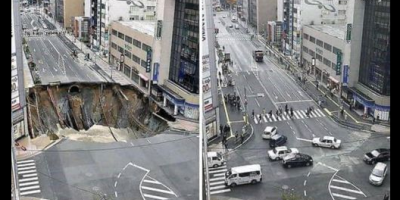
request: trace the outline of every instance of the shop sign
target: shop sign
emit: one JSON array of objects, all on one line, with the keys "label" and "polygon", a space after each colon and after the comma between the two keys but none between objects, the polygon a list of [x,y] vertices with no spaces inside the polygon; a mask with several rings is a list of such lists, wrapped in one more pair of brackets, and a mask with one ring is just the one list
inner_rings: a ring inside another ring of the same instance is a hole
[{"label": "shop sign", "polygon": [[337,52],[337,58],[336,71],[336,75],[341,75],[341,71],[342,59],[342,52],[338,51],[340,52]]},{"label": "shop sign", "polygon": [[347,85],[348,81],[348,74],[349,66],[347,65],[343,65],[344,68],[343,73],[343,81],[342,81],[344,85]]},{"label": "shop sign", "polygon": [[146,68],[146,71],[147,73],[151,71],[152,54],[152,50],[150,49],[148,49],[147,52]]}]

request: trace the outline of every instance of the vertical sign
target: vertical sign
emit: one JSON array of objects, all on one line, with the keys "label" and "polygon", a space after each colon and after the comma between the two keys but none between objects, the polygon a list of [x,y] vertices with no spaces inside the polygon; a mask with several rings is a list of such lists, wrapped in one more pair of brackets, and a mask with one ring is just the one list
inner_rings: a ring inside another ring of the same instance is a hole
[{"label": "vertical sign", "polygon": [[146,71],[147,73],[151,71],[151,67],[152,55],[152,51],[149,47],[147,50],[147,56],[146,67]]},{"label": "vertical sign", "polygon": [[153,83],[157,83],[158,81],[159,67],[159,63],[154,63],[153,76],[152,81],[153,79]]},{"label": "vertical sign", "polygon": [[338,51],[337,54],[337,58],[336,71],[336,75],[341,75],[341,71],[342,59],[342,52]]},{"label": "vertical sign", "polygon": [[346,39],[348,41],[352,40],[351,39],[352,24],[347,24]]},{"label": "vertical sign", "polygon": [[[203,12],[202,13],[201,19],[202,37],[201,44],[202,42],[202,69],[203,81],[202,79],[203,87],[203,100],[204,112],[206,112],[212,110],[213,106],[211,88],[211,74],[210,67],[211,67],[209,51],[208,43],[209,35],[206,17],[207,12],[204,5],[205,5],[205,1],[203,1],[202,8]],[[215,33],[215,28],[214,31]]]},{"label": "vertical sign", "polygon": [[349,66],[347,65],[343,65],[344,68],[343,73],[343,82],[342,80],[343,84],[347,85],[348,81],[348,72]]}]

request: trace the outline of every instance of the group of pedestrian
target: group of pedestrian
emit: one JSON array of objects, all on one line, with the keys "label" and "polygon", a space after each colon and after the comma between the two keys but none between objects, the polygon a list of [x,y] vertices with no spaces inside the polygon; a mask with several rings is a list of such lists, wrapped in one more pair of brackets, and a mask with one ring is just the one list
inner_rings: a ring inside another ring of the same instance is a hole
[{"label": "group of pedestrian", "polygon": [[306,113],[307,117],[309,117],[313,109],[313,106],[309,107],[308,106]]},{"label": "group of pedestrian", "polygon": [[226,101],[228,105],[231,105],[231,108],[237,108],[239,111],[241,108],[240,96],[238,94],[237,96],[235,92],[234,91],[233,95],[229,93],[224,95],[225,103]]}]

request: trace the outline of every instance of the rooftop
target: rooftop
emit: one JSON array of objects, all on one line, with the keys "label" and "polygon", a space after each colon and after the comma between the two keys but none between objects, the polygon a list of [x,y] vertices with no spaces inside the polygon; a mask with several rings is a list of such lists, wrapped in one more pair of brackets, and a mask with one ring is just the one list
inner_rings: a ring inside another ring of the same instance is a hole
[{"label": "rooftop", "polygon": [[119,23],[132,29],[148,35],[153,36],[154,36],[154,31],[156,24],[156,22],[154,21],[140,21],[136,20],[134,21],[120,21],[116,22]]},{"label": "rooftop", "polygon": [[329,35],[343,40],[345,39],[346,31],[347,28],[345,24],[324,24],[320,25],[307,25],[307,27],[311,28]]}]

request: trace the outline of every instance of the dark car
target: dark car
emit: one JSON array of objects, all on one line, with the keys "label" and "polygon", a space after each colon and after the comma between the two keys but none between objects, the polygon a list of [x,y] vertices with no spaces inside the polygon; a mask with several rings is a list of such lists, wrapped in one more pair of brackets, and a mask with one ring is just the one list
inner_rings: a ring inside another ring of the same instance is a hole
[{"label": "dark car", "polygon": [[283,135],[277,134],[273,136],[272,136],[269,142],[269,146],[272,148],[274,148],[278,146],[281,146],[285,144],[287,140],[287,137]]},{"label": "dark car", "polygon": [[378,162],[381,162],[390,160],[390,149],[380,148],[378,149],[376,149],[370,152],[365,154],[363,160],[368,164],[374,164]]},{"label": "dark car", "polygon": [[313,164],[313,160],[312,157],[306,154],[298,153],[294,153],[296,154],[290,154],[287,156],[283,158],[282,163],[284,167],[288,168],[300,166],[309,166]]}]

